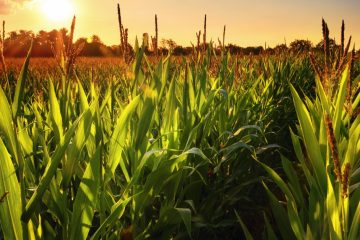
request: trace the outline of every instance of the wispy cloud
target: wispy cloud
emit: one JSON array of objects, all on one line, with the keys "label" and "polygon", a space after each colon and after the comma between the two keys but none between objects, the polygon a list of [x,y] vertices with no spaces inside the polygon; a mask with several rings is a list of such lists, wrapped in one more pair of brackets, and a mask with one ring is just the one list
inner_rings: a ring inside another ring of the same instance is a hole
[{"label": "wispy cloud", "polygon": [[5,0],[0,0],[0,14],[6,15],[10,13],[11,13],[12,9],[11,3],[9,1]]},{"label": "wispy cloud", "polygon": [[17,9],[26,6],[24,5],[37,1],[35,0],[0,0],[0,14],[6,15],[9,14],[13,12]]}]

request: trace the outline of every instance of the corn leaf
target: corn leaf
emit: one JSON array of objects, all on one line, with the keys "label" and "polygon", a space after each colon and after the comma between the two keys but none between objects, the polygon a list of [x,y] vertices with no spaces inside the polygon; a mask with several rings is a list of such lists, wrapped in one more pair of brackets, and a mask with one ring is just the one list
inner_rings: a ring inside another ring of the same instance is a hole
[{"label": "corn leaf", "polygon": [[81,153],[89,136],[91,127],[92,125],[92,113],[91,111],[87,111],[84,115],[83,119],[80,122],[78,128],[71,145],[69,145],[67,152],[67,158],[63,172],[63,181],[66,187],[69,183],[73,174],[73,172],[78,163],[80,159]]},{"label": "corn leaf", "polygon": [[125,200],[121,199],[112,206],[112,209],[110,214],[105,220],[102,224],[91,237],[90,240],[99,239],[103,233],[104,234],[106,232],[106,228],[110,226],[116,222],[120,218],[121,218],[124,212],[127,205],[130,201],[132,198],[130,197],[126,199]]},{"label": "corn leaf", "polygon": [[55,136],[58,143],[61,143],[63,139],[63,121],[58,100],[57,99],[54,87],[54,86],[51,79],[49,82],[49,90],[50,110],[50,117],[54,131]]},{"label": "corn leaf", "polygon": [[109,159],[107,163],[108,168],[107,170],[105,182],[111,179],[119,163],[127,182],[131,181],[130,180],[129,174],[125,164],[122,160],[122,151],[124,146],[126,142],[127,131],[130,120],[136,108],[140,101],[140,96],[138,96],[130,102],[123,111],[118,119],[113,133],[111,139],[109,154]]},{"label": "corn leaf", "polygon": [[313,167],[314,173],[317,180],[318,185],[324,197],[326,195],[325,191],[327,183],[326,180],[325,163],[323,159],[318,141],[316,138],[315,133],[311,119],[309,113],[306,108],[306,107],[300,98],[294,87],[290,85],[291,90],[295,107],[300,124],[302,133],[303,140]]},{"label": "corn leaf", "polygon": [[74,204],[73,211],[70,228],[70,239],[87,239],[87,236],[91,227],[95,209],[98,198],[98,193],[100,182],[100,163],[101,159],[100,152],[100,148],[98,148],[94,156],[91,160],[87,165],[86,169],[77,192]]},{"label": "corn leaf", "polygon": [[15,91],[14,99],[12,105],[12,109],[14,120],[18,116],[22,103],[23,98],[24,96],[25,82],[27,78],[29,63],[30,65],[30,57],[33,45],[33,41],[32,41],[26,58],[19,75],[16,86]]},{"label": "corn leaf", "polygon": [[22,205],[21,200],[20,185],[17,178],[14,166],[12,162],[9,154],[1,138],[0,139],[0,195],[1,199],[0,204],[0,222],[1,226],[5,239],[23,239],[22,225],[20,220],[21,214]]},{"label": "corn leaf", "polygon": [[79,116],[77,120],[73,124],[65,134],[63,143],[58,146],[57,147],[50,161],[47,166],[35,192],[31,197],[29,201],[26,206],[25,210],[22,215],[21,219],[25,222],[28,222],[37,205],[39,205],[41,201],[42,197],[44,193],[48,187],[53,177],[57,170],[59,164],[63,158],[66,152],[66,150],[74,134],[77,127],[84,116],[89,110],[88,111]]},{"label": "corn leaf", "polygon": [[245,237],[246,240],[253,240],[253,238],[251,234],[246,226],[243,222],[241,218],[235,209],[235,214],[240,225],[244,233]]},{"label": "corn leaf", "polygon": [[0,85],[0,100],[1,104],[0,125],[0,132],[4,138],[5,143],[6,143],[9,148],[9,151],[11,155],[15,157],[15,159],[19,165],[19,158],[17,148],[17,142],[15,132],[13,126],[12,116],[11,109],[5,94],[3,90]]}]

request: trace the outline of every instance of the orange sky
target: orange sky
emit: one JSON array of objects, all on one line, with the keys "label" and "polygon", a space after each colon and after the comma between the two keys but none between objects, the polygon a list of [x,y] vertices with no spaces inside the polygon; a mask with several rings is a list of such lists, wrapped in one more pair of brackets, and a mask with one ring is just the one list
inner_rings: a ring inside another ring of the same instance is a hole
[{"label": "orange sky", "polygon": [[[346,36],[351,34],[355,42],[360,43],[360,0],[221,0],[151,0],[128,0],[120,2],[122,9],[123,23],[129,30],[130,40],[132,44],[136,35],[141,39],[142,33],[147,32],[152,36],[154,29],[154,13],[158,14],[159,24],[159,38],[170,38],[182,45],[189,45],[196,42],[195,32],[203,29],[203,19],[205,12],[208,17],[208,40],[213,39],[217,44],[217,38],[222,36],[223,24],[227,25],[226,42],[246,46],[268,45],[272,47],[279,43],[289,43],[295,39],[308,39],[316,43],[321,40],[321,20],[323,16],[328,23],[331,37],[339,39],[341,20],[344,19],[346,24]],[[96,33],[107,44],[118,44],[119,40],[116,5],[120,1],[110,0],[61,0],[68,1],[73,7],[73,12],[77,15],[76,37],[88,37]],[[53,20],[42,11],[45,1],[60,1],[58,0],[0,0],[0,19],[6,20],[6,30],[10,31],[24,29],[36,32],[41,29],[48,30],[63,27],[69,27],[71,20],[70,15],[64,19]]]}]

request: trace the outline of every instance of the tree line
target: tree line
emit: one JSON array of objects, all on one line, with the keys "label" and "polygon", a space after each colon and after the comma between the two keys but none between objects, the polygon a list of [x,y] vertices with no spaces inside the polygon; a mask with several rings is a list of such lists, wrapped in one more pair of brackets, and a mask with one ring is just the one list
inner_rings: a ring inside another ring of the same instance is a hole
[{"label": "tree line", "polygon": [[[33,40],[33,46],[32,57],[53,57],[56,50],[56,46],[62,43],[66,45],[69,37],[68,30],[64,28],[57,30],[51,30],[49,32],[42,30],[35,34],[31,31],[22,30],[9,32],[7,37],[4,41],[4,57],[22,57],[26,56],[28,50],[32,40]],[[229,44],[224,48],[232,54],[257,55],[265,52],[266,53],[274,54],[289,51],[297,53],[310,51],[313,49],[321,49],[324,43],[320,42],[314,46],[309,40],[296,40],[287,45],[285,44],[280,44],[273,48],[260,46],[252,47],[241,47],[233,44]],[[120,56],[120,49],[118,45],[109,46],[105,45],[97,35],[93,35],[91,38],[79,38],[75,43],[83,46],[80,56],[98,57],[105,56]],[[158,50],[162,55],[166,54],[170,51],[172,51],[173,55],[191,55],[196,49],[194,46],[186,47],[176,44],[176,42],[171,39],[163,39]],[[145,52],[149,55],[153,54],[152,49],[148,46]],[[221,51],[222,46],[214,47],[214,51]],[[337,47],[334,41],[330,43],[330,47]],[[133,51],[132,47],[130,46],[131,51]]]},{"label": "tree line", "polygon": [[[59,30],[52,30],[48,32],[43,30],[42,30],[35,34],[31,31],[19,30],[21,31],[12,31],[8,33],[8,37],[4,41],[4,56],[7,57],[25,57],[32,41],[33,41],[32,57],[50,57],[54,56],[54,52],[59,44],[67,45],[69,37],[68,30],[63,28]],[[119,46],[106,46],[96,34],[88,38],[80,38],[74,43],[78,45],[82,44],[83,46],[80,56],[114,56],[119,55]]]}]

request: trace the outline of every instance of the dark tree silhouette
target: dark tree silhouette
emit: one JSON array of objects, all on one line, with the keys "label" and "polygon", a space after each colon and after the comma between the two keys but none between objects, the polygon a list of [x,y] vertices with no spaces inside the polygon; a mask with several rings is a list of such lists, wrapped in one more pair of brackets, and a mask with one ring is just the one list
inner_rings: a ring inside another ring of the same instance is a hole
[{"label": "dark tree silhouette", "polygon": [[307,40],[294,40],[294,41],[290,43],[290,50],[295,53],[309,52],[312,48],[312,44],[311,41]]}]

